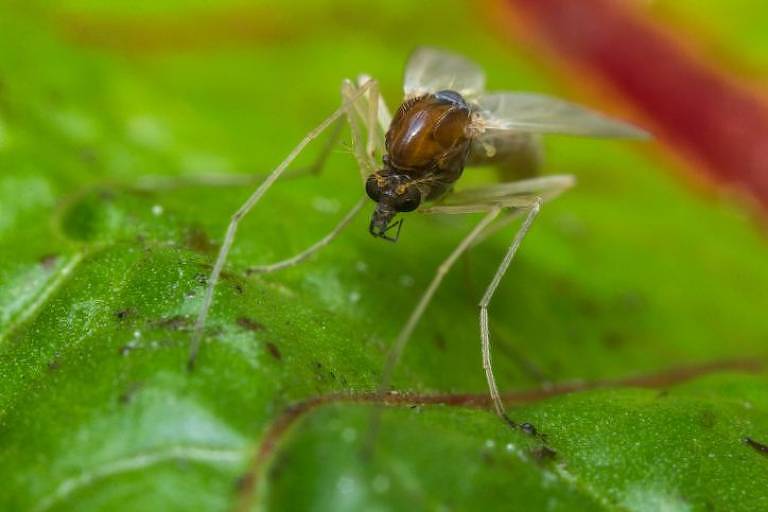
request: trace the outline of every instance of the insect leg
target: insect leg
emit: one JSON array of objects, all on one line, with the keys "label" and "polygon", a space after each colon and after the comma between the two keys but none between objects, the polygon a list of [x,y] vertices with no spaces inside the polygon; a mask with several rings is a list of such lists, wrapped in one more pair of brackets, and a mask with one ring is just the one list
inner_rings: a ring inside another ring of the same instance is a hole
[{"label": "insect leg", "polygon": [[[349,123],[352,136],[352,148],[356,159],[357,159],[362,181],[365,182],[367,176],[374,172],[375,168],[375,163],[371,157],[367,155],[362,145],[363,137],[359,121],[362,107],[360,99],[357,101],[353,102],[351,107],[345,111],[346,116]],[[346,80],[342,85],[342,98],[350,98],[358,90],[350,81]]]},{"label": "insect leg", "polygon": [[344,228],[348,225],[367,202],[367,197],[362,197],[355,205],[329,233],[309,247],[303,251],[289,258],[266,265],[254,266],[247,269],[246,274],[263,274],[273,272],[297,265],[305,260],[326,246],[337,237]]},{"label": "insect leg", "polygon": [[[549,175],[508,183],[498,184],[488,189],[506,189],[507,193],[513,192],[523,194],[534,194],[539,197],[545,202],[555,198],[568,189],[574,186],[576,182],[574,176],[570,175]],[[486,230],[473,244],[473,247],[481,243],[488,238],[506,227],[525,213],[525,209],[511,209],[504,213],[501,218]]]},{"label": "insect leg", "polygon": [[[370,94],[355,98],[356,87],[346,80],[342,87],[342,96],[345,102],[355,102],[357,114],[368,112],[367,125],[368,142],[374,141],[375,147],[384,135],[378,130],[377,121],[382,115],[382,108],[387,109],[378,92],[378,82],[366,77],[360,77],[361,86],[368,85]],[[269,273],[296,265],[304,261],[334,240],[351,221],[367,202],[365,195],[356,204],[329,233],[305,250],[289,258],[271,264],[251,267],[246,271],[250,274],[257,273]],[[352,134],[352,144],[361,169],[367,168],[366,177],[368,172],[373,172],[372,153],[365,154],[360,151],[363,145],[355,111],[350,107],[347,112]],[[369,106],[365,108],[366,101]],[[387,117],[389,112],[385,112]]]},{"label": "insect leg", "polygon": [[307,167],[287,171],[285,177],[296,177],[306,174],[315,175],[319,175],[322,171],[328,158],[339,139],[344,125],[344,117],[339,117],[334,123],[331,133],[323,147],[316,157],[313,163]]},{"label": "insect leg", "polygon": [[[493,207],[487,213],[473,229],[459,244],[438,268],[435,275],[427,288],[422,295],[403,328],[389,350],[377,391],[377,395],[383,395],[387,392],[391,382],[393,372],[412,333],[425,310],[442,281],[459,257],[471,246],[473,242],[499,215],[501,208]],[[380,417],[381,411],[380,407],[375,407],[371,414],[370,427],[364,447],[363,453],[368,455],[372,452],[380,424]]]},{"label": "insect leg", "polygon": [[510,424],[515,425],[506,414],[503,404],[499,394],[491,363],[490,344],[490,333],[488,323],[488,307],[499,284],[516,253],[521,243],[539,212],[543,201],[539,196],[532,201],[527,214],[522,224],[518,230],[495,274],[485,292],[479,304],[480,312],[479,316],[481,336],[481,346],[483,366],[496,413]]},{"label": "insect leg", "polygon": [[[392,120],[392,116],[388,107],[381,94],[378,94],[377,121],[380,131],[379,136],[377,141],[380,145],[379,149],[383,150],[383,137],[390,125]],[[360,75],[357,80],[358,86],[365,84],[368,81],[373,79],[367,75]],[[372,125],[370,121],[368,125]]]},{"label": "insect leg", "polygon": [[374,81],[372,86],[369,90],[368,95],[367,127],[368,135],[366,149],[366,153],[372,158],[374,158],[378,147],[377,140],[378,142],[378,112],[380,93],[378,83]]},{"label": "insect leg", "polygon": [[448,257],[438,268],[435,275],[414,309],[389,351],[378,390],[380,394],[386,392],[391,380],[392,373],[401,356],[403,350],[415,327],[445,276],[459,257],[472,245],[474,241],[490,224],[499,214],[502,208],[494,207],[487,213],[469,234],[465,237]]},{"label": "insect leg", "polygon": [[571,175],[549,175],[519,181],[498,183],[487,186],[470,188],[451,193],[437,204],[419,209],[419,213],[462,213],[472,211],[487,211],[490,204],[502,204],[506,207],[524,206],[529,203],[530,198],[535,196],[540,197],[546,202],[557,197],[566,190],[574,186],[577,180]]},{"label": "insect leg", "polygon": [[496,231],[497,225],[505,225],[514,218],[525,214],[524,219],[495,274],[479,303],[480,316],[481,343],[483,366],[496,413],[510,424],[514,425],[505,412],[498,390],[492,368],[490,349],[490,329],[488,323],[488,306],[502,278],[510,264],[522,240],[529,230],[544,201],[552,199],[574,184],[575,180],[571,175],[541,177],[515,182],[502,183],[491,186],[465,190],[451,195],[441,204],[420,210],[424,213],[438,213],[457,214],[492,211],[503,208],[509,212],[496,223],[488,226],[470,241],[470,247]]},{"label": "insect leg", "polygon": [[364,94],[367,89],[368,85],[366,84],[353,93],[340,107],[308,134],[265,179],[238,210],[232,216],[212,271],[209,277],[207,286],[194,328],[192,335],[188,360],[188,368],[192,370],[199,350],[205,323],[212,303],[214,290],[232,245],[240,220],[247,214],[285,170],[288,166],[309,143],[316,138],[336,120],[349,111],[352,102]]},{"label": "insect leg", "polygon": [[[389,124],[384,124],[391,117],[378,91],[378,83],[374,80],[363,76],[358,80],[362,83],[361,87],[368,87],[370,92],[353,102],[353,107],[348,110],[347,114],[353,137],[353,149],[360,165],[361,175],[363,181],[376,170],[375,149],[384,149],[384,135]],[[342,94],[346,99],[359,88],[350,81],[345,81],[342,87]],[[367,142],[364,148],[361,143],[354,144],[357,141],[362,141],[363,137],[360,124],[361,120],[366,130]]]}]

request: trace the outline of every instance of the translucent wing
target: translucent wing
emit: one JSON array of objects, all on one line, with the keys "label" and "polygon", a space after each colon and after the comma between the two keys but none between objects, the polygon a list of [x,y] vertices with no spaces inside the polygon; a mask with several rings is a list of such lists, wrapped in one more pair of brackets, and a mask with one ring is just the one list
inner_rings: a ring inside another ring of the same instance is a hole
[{"label": "translucent wing", "polygon": [[458,92],[463,96],[468,99],[478,96],[484,89],[485,77],[481,68],[472,62],[460,56],[432,48],[423,47],[416,50],[409,59],[405,69],[404,88],[406,98],[413,97],[442,90],[453,90]]},{"label": "translucent wing", "polygon": [[486,94],[477,99],[476,103],[488,129],[512,130],[520,132],[539,133],[554,133],[571,135],[614,138],[648,138],[648,133],[627,123],[613,119],[592,110],[555,98],[539,94],[502,92]]}]

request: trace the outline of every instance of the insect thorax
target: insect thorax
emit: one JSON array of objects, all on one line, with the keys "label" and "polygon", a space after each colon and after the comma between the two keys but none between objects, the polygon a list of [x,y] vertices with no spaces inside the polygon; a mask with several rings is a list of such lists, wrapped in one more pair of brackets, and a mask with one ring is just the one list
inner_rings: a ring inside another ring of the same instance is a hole
[{"label": "insect thorax", "polygon": [[428,180],[434,184],[435,191],[430,196],[440,192],[459,178],[466,162],[471,141],[468,130],[471,120],[471,110],[465,100],[456,91],[441,91],[434,94],[428,94],[406,100],[400,107],[394,117],[386,135],[386,151],[385,164],[388,168],[418,180]]}]

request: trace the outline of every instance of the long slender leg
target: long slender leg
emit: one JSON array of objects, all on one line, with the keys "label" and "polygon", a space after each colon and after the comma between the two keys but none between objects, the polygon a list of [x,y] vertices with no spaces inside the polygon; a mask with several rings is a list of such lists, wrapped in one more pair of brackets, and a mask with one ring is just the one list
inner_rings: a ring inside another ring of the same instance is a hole
[{"label": "long slender leg", "polygon": [[565,191],[575,185],[575,178],[571,175],[549,175],[512,182],[506,182],[484,187],[471,188],[454,193],[441,203],[435,206],[421,209],[421,213],[462,213],[474,211],[486,211],[488,203],[499,202],[512,207],[495,223],[473,242],[474,247],[492,235],[505,228],[516,219],[527,212],[527,207],[534,197],[540,197],[545,203],[557,197]]},{"label": "long slender leg", "polygon": [[[436,274],[423,294],[389,351],[378,392],[382,393],[386,391],[391,380],[391,373],[399,360],[405,346],[423,313],[443,279],[455,262],[491,224],[496,219],[504,206],[499,206],[491,209],[475,227],[461,242],[448,257],[438,268]],[[535,198],[527,216],[499,268],[484,296],[480,307],[487,309],[488,304],[511,260],[539,210],[542,202],[541,198]],[[490,385],[492,397],[496,386],[491,373]],[[487,312],[485,324],[487,334]]]},{"label": "long slender leg", "polygon": [[[363,137],[359,121],[359,117],[366,119],[364,114],[368,109],[361,105],[359,101],[350,101],[350,97],[362,98],[359,94],[360,89],[355,86],[351,81],[345,80],[342,86],[342,97],[346,100],[350,102],[350,107],[346,111],[346,116],[349,123],[353,141],[352,145],[354,154],[358,162],[361,178],[364,183],[369,174],[375,172],[375,163],[371,157],[367,154],[365,149],[362,144]],[[364,84],[364,86],[371,87],[375,82],[372,79]]]},{"label": "long slender leg", "polygon": [[[575,178],[570,175],[554,175],[539,177],[516,182],[520,189],[533,194],[541,198],[543,202],[547,202],[555,198],[568,189],[575,185]],[[504,229],[526,212],[525,210],[514,209],[509,211],[483,233],[472,245],[477,246],[493,235]]]},{"label": "long slender leg", "polygon": [[423,313],[443,279],[455,262],[472,244],[476,237],[480,235],[500,213],[501,208],[493,208],[488,212],[469,234],[465,237],[448,257],[438,268],[435,275],[414,309],[389,351],[378,390],[379,393],[385,393],[389,386],[394,368],[398,362],[405,346]]},{"label": "long slender leg", "polygon": [[[369,85],[369,90],[364,97],[354,102],[354,108],[350,109],[348,113],[351,129],[358,134],[358,138],[362,138],[359,121],[362,121],[366,131],[367,140],[365,148],[358,147],[356,155],[361,162],[361,168],[364,172],[362,176],[363,180],[370,174],[376,170],[377,164],[376,158],[377,150],[383,152],[384,148],[384,136],[391,121],[391,115],[379,91],[378,82],[365,75],[361,75],[358,79],[360,86]],[[348,95],[356,89],[355,85],[348,81],[343,85],[343,95]]]},{"label": "long slender leg", "polygon": [[[489,230],[492,222],[504,208],[513,212],[528,212],[480,304],[481,338],[482,343],[483,363],[490,392],[497,413],[510,424],[515,425],[505,414],[494,378],[490,358],[490,341],[487,312],[488,305],[500,281],[507,269],[521,242],[539,211],[544,200],[553,198],[573,184],[573,178],[569,176],[555,176],[514,183],[505,183],[455,194],[454,199],[432,207],[421,209],[421,213],[434,213],[457,214],[487,212],[486,216],[460,244],[439,268],[435,277],[423,295],[389,352],[379,388],[379,394],[386,392],[391,380],[391,375],[412,332],[444,276],[459,257]],[[371,423],[371,432],[368,449],[375,437],[378,426],[379,411],[375,411]]]},{"label": "long slender leg", "polygon": [[331,133],[323,147],[314,160],[309,166],[287,171],[285,177],[291,176],[292,177],[301,176],[305,174],[315,175],[319,175],[325,167],[327,160],[331,154],[341,135],[344,123],[344,117],[339,117],[334,123]]},{"label": "long slender leg", "polygon": [[289,258],[271,264],[251,267],[247,269],[246,274],[263,274],[273,272],[294,266],[304,261],[327,245],[336,238],[341,231],[348,225],[367,202],[367,197],[362,197],[355,205],[329,233],[305,250]]},{"label": "long slender leg", "polygon": [[531,205],[529,211],[514,238],[479,304],[480,312],[479,318],[480,322],[482,358],[486,378],[495,409],[498,415],[514,426],[514,424],[506,414],[501,398],[499,394],[492,367],[490,349],[490,338],[488,322],[488,306],[499,284],[516,253],[521,243],[539,212],[543,202],[541,198],[536,198]]},{"label": "long slender leg", "polygon": [[374,158],[378,147],[378,115],[379,99],[380,95],[379,90],[378,83],[374,81],[373,86],[369,89],[368,96],[367,128],[368,134],[366,152],[370,158]]},{"label": "long slender leg", "polygon": [[240,220],[251,210],[273,183],[277,180],[287,167],[310,142],[316,138],[336,120],[349,111],[352,102],[362,95],[368,89],[368,83],[359,88],[333,113],[308,134],[268,176],[237,211],[232,217],[227,229],[226,234],[210,276],[192,336],[188,360],[188,368],[192,370],[201,343],[203,331],[213,297],[213,293],[233,242]]},{"label": "long slender leg", "polygon": [[[380,145],[383,149],[383,125],[379,126],[379,121],[384,117],[389,117],[388,112],[382,112],[386,107],[378,91],[378,83],[369,77],[363,76],[358,79],[361,86],[367,84],[370,89],[369,94],[359,98],[354,98],[355,87],[346,81],[342,88],[342,96],[345,101],[356,101],[355,109],[360,114],[367,112],[367,126],[368,144],[373,146],[375,151]],[[269,273],[297,265],[326,246],[335,239],[361,209],[367,201],[365,195],[341,220],[334,229],[307,249],[287,259],[267,265],[255,266],[248,269],[246,273]],[[349,108],[347,113],[350,118],[350,125],[353,131],[353,146],[362,170],[363,165],[373,168],[373,153],[363,154],[360,145],[361,135],[355,118],[353,109]],[[326,148],[326,153],[330,151],[330,143]],[[365,110],[365,102],[370,106]]]},{"label": "long slender leg", "polygon": [[[380,93],[378,93],[377,121],[379,130],[377,140],[380,151],[384,149],[383,142],[384,144],[384,135],[387,131],[392,121],[392,115],[385,101]],[[367,75],[359,75],[357,81],[358,85],[361,85],[371,80],[371,77]],[[373,126],[372,122],[369,120],[369,126]]]},{"label": "long slender leg", "polygon": [[[388,390],[394,369],[399,361],[406,344],[419,320],[445,276],[458,259],[472,244],[475,238],[481,234],[501,212],[501,207],[493,207],[461,242],[438,268],[435,275],[414,309],[389,351],[387,357],[378,388],[376,393],[383,396]],[[375,407],[372,411],[369,430],[363,450],[364,454],[368,455],[372,452],[375,440],[378,434],[381,411],[380,407]]]}]

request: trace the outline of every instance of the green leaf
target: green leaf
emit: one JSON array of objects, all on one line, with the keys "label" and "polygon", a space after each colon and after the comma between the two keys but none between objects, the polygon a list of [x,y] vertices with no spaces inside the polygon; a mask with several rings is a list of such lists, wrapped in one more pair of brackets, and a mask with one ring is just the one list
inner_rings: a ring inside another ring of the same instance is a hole
[{"label": "green leaf", "polygon": [[[4,5],[0,14],[0,477],[0,508],[7,510],[227,510],[243,500],[248,478],[255,478],[255,507],[283,510],[523,509],[530,510],[756,510],[768,508],[768,459],[758,443],[768,443],[768,380],[765,375],[726,370],[650,390],[631,386],[571,393],[511,408],[514,420],[533,424],[540,435],[531,437],[502,423],[488,410],[457,405],[413,405],[425,394],[486,394],[475,305],[512,236],[505,232],[472,250],[447,279],[418,327],[395,376],[394,387],[417,395],[385,410],[373,456],[361,459],[372,403],[334,400],[309,410],[280,434],[264,465],[251,472],[262,440],[271,438],[290,404],[333,393],[363,393],[375,390],[387,348],[436,268],[475,220],[408,217],[397,245],[370,238],[363,215],[320,255],[298,267],[263,277],[245,275],[246,267],[290,256],[323,236],[362,193],[348,146],[335,152],[323,176],[280,181],[244,222],[219,287],[196,372],[184,370],[190,331],[211,265],[230,215],[248,195],[251,187],[209,187],[172,180],[204,174],[252,176],[265,173],[337,105],[340,79],[365,71],[379,78],[391,107],[399,98],[403,59],[416,44],[425,43],[462,50],[487,68],[491,87],[546,91],[574,98],[536,67],[536,56],[516,52],[485,33],[488,27],[459,2],[436,8],[401,2],[288,5],[192,4],[81,1],[66,7],[34,2],[19,10]],[[765,357],[768,274],[766,240],[737,204],[692,191],[650,144],[548,139],[546,171],[576,173],[580,186],[544,209],[491,305],[495,367],[503,389],[537,388],[544,381],[616,379],[716,361]],[[472,170],[461,180],[468,184],[489,182],[492,174]]]}]

